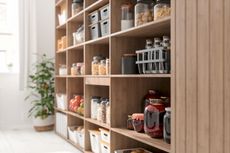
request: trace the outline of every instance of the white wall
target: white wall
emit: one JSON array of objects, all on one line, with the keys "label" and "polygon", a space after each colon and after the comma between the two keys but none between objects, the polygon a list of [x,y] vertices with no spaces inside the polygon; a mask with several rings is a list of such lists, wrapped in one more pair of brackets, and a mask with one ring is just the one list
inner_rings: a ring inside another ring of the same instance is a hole
[{"label": "white wall", "polygon": [[[19,78],[18,74],[0,74],[0,128],[11,129],[18,128],[22,128],[31,126],[31,120],[26,116],[30,106],[29,102],[25,102],[24,99],[27,94],[26,91],[19,91]],[[36,5],[35,9],[36,13],[36,45],[36,50],[41,54],[46,53],[50,57],[54,57],[54,39],[55,35],[54,24],[54,12],[55,0],[36,0]]]}]

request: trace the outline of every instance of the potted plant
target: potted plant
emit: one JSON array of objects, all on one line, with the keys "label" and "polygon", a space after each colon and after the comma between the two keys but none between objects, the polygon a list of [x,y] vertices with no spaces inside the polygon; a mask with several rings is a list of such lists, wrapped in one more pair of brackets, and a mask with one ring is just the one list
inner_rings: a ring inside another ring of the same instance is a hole
[{"label": "potted plant", "polygon": [[29,116],[32,116],[33,120],[33,125],[36,131],[44,131],[53,130],[54,126],[54,64],[52,60],[53,59],[46,58],[48,57],[44,54],[43,54],[34,65],[34,70],[35,72],[33,74],[29,75],[29,88],[31,89],[31,93],[26,98],[26,100],[30,99],[32,106],[30,110],[29,111]]}]

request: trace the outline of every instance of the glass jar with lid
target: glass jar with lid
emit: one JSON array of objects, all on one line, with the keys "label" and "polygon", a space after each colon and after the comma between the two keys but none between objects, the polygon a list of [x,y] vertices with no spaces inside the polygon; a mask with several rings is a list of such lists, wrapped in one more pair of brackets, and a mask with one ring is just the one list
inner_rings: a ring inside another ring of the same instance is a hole
[{"label": "glass jar with lid", "polygon": [[154,48],[160,47],[162,42],[160,38],[159,37],[155,37],[154,40]]},{"label": "glass jar with lid", "polygon": [[94,96],[91,98],[91,118],[93,119],[97,119],[97,112],[98,106],[100,102],[100,98],[102,97]]},{"label": "glass jar with lid", "polygon": [[71,75],[77,75],[77,64],[75,63],[73,63],[71,69]]},{"label": "glass jar with lid", "polygon": [[170,16],[171,11],[170,4],[170,0],[157,0],[157,3],[154,7],[154,20],[156,20],[161,19],[165,17]]},{"label": "glass jar with lid", "polygon": [[60,64],[59,67],[59,75],[67,75],[67,66],[63,64]]},{"label": "glass jar with lid", "polygon": [[153,41],[150,39],[146,39],[146,44],[145,48],[148,49],[154,48],[153,47]]},{"label": "glass jar with lid", "polygon": [[74,16],[75,15],[83,9],[83,0],[73,0],[72,3],[72,16]]},{"label": "glass jar with lid", "polygon": [[91,68],[92,74],[93,75],[98,75],[99,74],[99,70],[100,60],[103,58],[100,56],[94,56],[93,59]]},{"label": "glass jar with lid", "polygon": [[106,122],[106,100],[107,99],[103,98],[102,97],[101,102],[98,107],[97,110],[97,120],[104,123]]},{"label": "glass jar with lid", "polygon": [[109,124],[110,124],[110,104],[109,99],[107,99],[106,108],[106,123]]},{"label": "glass jar with lid", "polygon": [[143,25],[144,24],[148,22],[153,21],[153,17],[151,13],[150,6],[151,0],[137,0],[137,4],[135,6],[135,26]]},{"label": "glass jar with lid", "polygon": [[106,60],[102,60],[100,61],[99,70],[99,75],[106,75]]},{"label": "glass jar with lid", "polygon": [[109,63],[109,59],[107,57],[106,62],[106,75],[109,75],[109,71],[110,69],[109,66],[110,68]]},{"label": "glass jar with lid", "polygon": [[172,108],[169,107],[165,108],[166,112],[166,114],[164,116],[164,127],[163,136],[165,137],[163,137],[165,142],[170,144],[171,142],[171,124],[170,126],[171,122],[171,109]]},{"label": "glass jar with lid", "polygon": [[121,30],[125,30],[130,28],[134,26],[134,11],[133,9],[134,7],[132,3],[129,2],[127,3],[122,4],[121,9]]}]

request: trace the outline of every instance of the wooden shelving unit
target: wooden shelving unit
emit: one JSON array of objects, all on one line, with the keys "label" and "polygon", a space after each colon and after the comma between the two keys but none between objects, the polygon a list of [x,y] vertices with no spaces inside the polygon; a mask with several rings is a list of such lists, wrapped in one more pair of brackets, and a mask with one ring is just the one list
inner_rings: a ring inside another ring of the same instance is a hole
[{"label": "wooden shelving unit", "polygon": [[[164,95],[171,96],[174,74],[141,74],[125,75],[121,74],[121,58],[124,53],[135,53],[135,50],[144,48],[146,38],[157,36],[170,35],[171,17],[167,17],[163,19],[151,22],[141,26],[131,28],[120,32],[120,6],[123,2],[123,0],[100,0],[96,1],[92,0],[85,0],[83,10],[74,16],[71,16],[71,0],[60,0],[56,2],[56,39],[55,44],[57,44],[57,39],[65,35],[67,36],[67,48],[60,51],[55,50],[56,56],[56,60],[55,93],[66,93],[68,103],[75,93],[84,95],[85,105],[84,117],[67,110],[62,110],[55,107],[56,112],[61,112],[67,115],[69,127],[76,123],[77,124],[83,120],[83,125],[85,129],[85,149],[82,148],[68,139],[62,136],[65,140],[72,144],[81,151],[86,153],[91,152],[89,133],[89,129],[97,129],[101,127],[109,130],[111,135],[111,152],[117,149],[123,149],[132,147],[143,147],[149,150],[161,153],[170,152],[170,145],[166,143],[161,139],[153,139],[145,134],[128,130],[124,128],[128,115],[134,113],[141,111],[141,104],[143,96],[147,93],[148,89],[156,89],[162,92]],[[110,33],[109,35],[92,40],[90,38],[88,26],[90,25],[88,19],[88,14],[102,7],[108,3],[110,6]],[[109,98],[111,103],[111,125],[106,124],[90,118],[90,100],[92,96],[101,96]],[[91,65],[92,57],[98,54],[109,57],[110,61],[110,75],[91,75]],[[85,42],[77,45],[73,45],[73,41],[72,34],[81,24],[84,25]],[[84,62],[85,66],[85,75],[80,75],[74,76],[70,75],[70,68],[72,64],[78,62]],[[61,4],[66,6],[68,20],[63,24],[58,26],[57,16]],[[61,63],[67,65],[68,70],[68,74],[64,76],[58,75],[58,68]],[[172,51],[171,55],[175,54]],[[170,65],[173,69],[173,64]]]}]

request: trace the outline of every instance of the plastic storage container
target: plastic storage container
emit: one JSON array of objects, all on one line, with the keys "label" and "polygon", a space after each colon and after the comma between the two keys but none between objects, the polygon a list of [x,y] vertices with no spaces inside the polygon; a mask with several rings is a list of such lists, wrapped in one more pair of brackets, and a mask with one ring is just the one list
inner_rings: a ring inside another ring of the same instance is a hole
[{"label": "plastic storage container", "polygon": [[101,24],[97,23],[92,25],[88,28],[90,28],[91,38],[92,39],[96,39],[100,37],[101,36],[100,25]]},{"label": "plastic storage container", "polygon": [[79,131],[75,131],[77,134],[78,144],[83,148],[85,148],[84,141],[85,143],[84,129],[83,129]]},{"label": "plastic storage container", "polygon": [[125,30],[133,27],[134,25],[134,12],[133,7],[134,7],[132,3],[124,3],[123,5],[122,3],[121,10],[121,30]]},{"label": "plastic storage container", "polygon": [[89,14],[89,19],[91,24],[93,24],[98,23],[100,19],[100,15],[98,10],[95,11]]},{"label": "plastic storage container", "polygon": [[105,20],[100,21],[101,35],[102,37],[108,35],[110,33],[109,26],[109,19],[105,19]]},{"label": "plastic storage container", "polygon": [[110,153],[110,144],[103,141],[100,142],[101,148],[101,153]]},{"label": "plastic storage container", "polygon": [[89,130],[90,135],[90,139],[91,147],[92,152],[97,153],[101,153],[101,148],[100,143],[101,141],[100,132],[96,130]]},{"label": "plastic storage container", "polygon": [[154,20],[156,20],[161,19],[165,17],[170,16],[171,11],[170,4],[170,0],[157,0],[157,3],[154,7]]},{"label": "plastic storage container", "polygon": [[166,112],[166,114],[164,116],[164,126],[163,124],[164,128],[163,135],[164,141],[170,144],[171,142],[171,109],[172,108],[169,107],[165,108]]},{"label": "plastic storage container", "polygon": [[122,69],[121,67],[122,71],[122,74],[137,74],[138,72],[137,65],[135,63],[137,58],[136,54],[124,54],[122,58]]},{"label": "plastic storage container", "polygon": [[67,138],[67,131],[68,133],[67,128],[67,116],[65,114],[57,112],[56,115],[56,125],[55,123],[56,127],[55,125],[56,131],[57,133]]},{"label": "plastic storage container", "polygon": [[97,111],[98,103],[100,103],[100,98],[102,97],[93,96],[91,99],[91,118],[93,119],[97,119]]},{"label": "plastic storage container", "polygon": [[109,131],[102,128],[99,128],[101,136],[101,140],[107,143],[110,143],[110,132]]},{"label": "plastic storage container", "polygon": [[110,10],[109,5],[105,5],[105,6],[99,9],[100,13],[101,20],[103,20],[109,18]]},{"label": "plastic storage container", "polygon": [[68,133],[69,139],[73,142],[77,144],[78,142],[77,133],[75,132],[76,126],[71,126],[73,127],[68,127]]},{"label": "plastic storage container", "polygon": [[67,95],[65,94],[57,93],[56,96],[57,108],[64,110],[67,110]]}]

